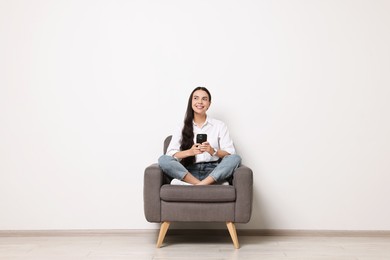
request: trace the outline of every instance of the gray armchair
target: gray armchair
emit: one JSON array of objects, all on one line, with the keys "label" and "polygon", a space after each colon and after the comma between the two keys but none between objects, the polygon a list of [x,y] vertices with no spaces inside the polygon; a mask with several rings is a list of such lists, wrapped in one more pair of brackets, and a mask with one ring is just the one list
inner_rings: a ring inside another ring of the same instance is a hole
[{"label": "gray armchair", "polygon": [[[229,185],[186,186],[174,185],[169,185],[170,181],[169,177],[165,175],[157,164],[152,164],[145,169],[144,176],[144,211],[146,219],[149,222],[162,223],[157,242],[157,248],[161,247],[165,236],[171,222],[226,222],[227,227],[233,242],[235,248],[239,248],[239,244],[235,227],[235,223],[246,223],[250,220],[252,208],[253,174],[251,169],[243,165],[237,168],[234,173]],[[164,142],[164,154],[172,137],[168,136]]]}]

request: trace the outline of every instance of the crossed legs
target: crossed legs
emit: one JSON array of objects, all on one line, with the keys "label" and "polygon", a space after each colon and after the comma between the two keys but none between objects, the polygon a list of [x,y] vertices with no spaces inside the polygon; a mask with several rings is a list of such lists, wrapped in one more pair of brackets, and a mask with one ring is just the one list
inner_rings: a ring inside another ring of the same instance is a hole
[{"label": "crossed legs", "polygon": [[[189,165],[188,169],[185,167],[177,160],[174,157],[166,155],[162,155],[158,161],[160,167],[166,174],[172,178],[178,179],[191,184],[198,185],[208,185],[212,184],[216,182],[220,182],[224,181],[230,177],[233,173],[236,168],[240,165],[241,161],[241,157],[238,155],[228,155],[223,158],[220,163],[212,163],[206,166],[202,166],[198,164]],[[203,175],[207,172],[207,176]]]}]

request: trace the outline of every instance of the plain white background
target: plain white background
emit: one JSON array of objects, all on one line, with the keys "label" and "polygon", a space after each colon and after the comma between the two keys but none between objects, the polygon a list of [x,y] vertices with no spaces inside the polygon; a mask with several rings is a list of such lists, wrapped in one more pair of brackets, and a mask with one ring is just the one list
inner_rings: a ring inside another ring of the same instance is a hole
[{"label": "plain white background", "polygon": [[390,2],[386,0],[344,0],[332,1],[276,0],[260,1],[240,0],[162,1],[88,0],[58,1],[0,0],[0,230],[72,229],[156,229],[158,225],[146,222],[143,213],[143,173],[146,166],[156,162],[162,151],[162,141],[183,119],[189,93],[197,86],[206,86],[214,97],[208,114],[226,122],[244,163],[254,170],[254,208],[251,222],[237,227],[245,229],[370,230],[390,230],[389,188],[390,180],[390,102]]}]

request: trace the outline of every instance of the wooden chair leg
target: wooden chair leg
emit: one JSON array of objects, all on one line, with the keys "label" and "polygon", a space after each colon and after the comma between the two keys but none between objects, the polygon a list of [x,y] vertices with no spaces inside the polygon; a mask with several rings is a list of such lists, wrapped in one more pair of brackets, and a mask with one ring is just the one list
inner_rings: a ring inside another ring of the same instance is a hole
[{"label": "wooden chair leg", "polygon": [[231,238],[233,242],[234,247],[237,249],[239,249],[240,246],[239,245],[237,234],[235,226],[236,225],[232,222],[226,222],[227,227],[230,234]]},{"label": "wooden chair leg", "polygon": [[159,234],[157,242],[157,248],[160,248],[162,244],[168,229],[170,224],[170,222],[163,222],[161,225]]}]

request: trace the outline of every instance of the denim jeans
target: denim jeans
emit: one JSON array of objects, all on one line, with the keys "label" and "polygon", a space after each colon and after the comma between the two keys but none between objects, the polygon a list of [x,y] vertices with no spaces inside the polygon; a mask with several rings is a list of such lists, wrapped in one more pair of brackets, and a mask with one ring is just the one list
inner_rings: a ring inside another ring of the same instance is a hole
[{"label": "denim jeans", "polygon": [[220,162],[213,162],[197,163],[184,167],[178,160],[171,156],[167,155],[163,155],[159,158],[158,163],[161,169],[169,176],[177,179],[182,180],[189,171],[194,177],[200,180],[204,180],[207,176],[211,176],[216,182],[222,182],[229,178],[233,173],[235,169],[239,166],[241,162],[241,156],[234,154],[225,156]]}]

